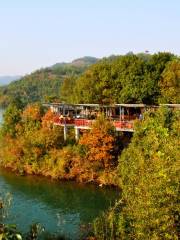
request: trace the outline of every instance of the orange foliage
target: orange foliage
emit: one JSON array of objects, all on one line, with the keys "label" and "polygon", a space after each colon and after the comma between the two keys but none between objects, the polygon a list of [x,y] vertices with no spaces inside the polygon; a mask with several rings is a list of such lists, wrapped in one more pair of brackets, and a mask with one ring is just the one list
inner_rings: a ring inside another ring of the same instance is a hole
[{"label": "orange foliage", "polygon": [[41,109],[39,105],[38,104],[34,104],[32,105],[28,105],[25,109],[22,114],[22,119],[25,120],[31,120],[36,121],[36,120],[40,121],[41,119]]},{"label": "orange foliage", "polygon": [[46,113],[42,118],[42,126],[45,127],[51,127],[53,125],[53,121],[55,117],[55,114],[49,109]]},{"label": "orange foliage", "polygon": [[109,128],[103,127],[103,125],[100,129],[98,126],[93,126],[92,130],[89,132],[84,133],[82,137],[79,142],[79,144],[85,146],[86,150],[86,156],[88,161],[93,162],[99,162],[105,168],[109,167],[112,165],[113,157],[112,153],[114,145],[114,137],[109,132]]}]

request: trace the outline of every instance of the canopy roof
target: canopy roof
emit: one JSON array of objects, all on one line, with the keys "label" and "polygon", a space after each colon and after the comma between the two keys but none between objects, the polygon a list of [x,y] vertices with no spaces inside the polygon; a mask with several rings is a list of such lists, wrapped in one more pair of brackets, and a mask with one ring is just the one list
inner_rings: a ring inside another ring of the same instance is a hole
[{"label": "canopy roof", "polygon": [[84,107],[101,108],[110,108],[119,107],[136,108],[152,107],[156,108],[160,106],[165,106],[173,108],[180,108],[180,104],[168,104],[152,105],[148,105],[140,103],[141,104],[123,104],[125,103],[110,105],[94,104],[86,103],[88,104],[82,103],[84,104],[76,104],[60,103],[44,103],[43,106],[49,107],[53,106],[54,107],[65,108],[69,108]]}]

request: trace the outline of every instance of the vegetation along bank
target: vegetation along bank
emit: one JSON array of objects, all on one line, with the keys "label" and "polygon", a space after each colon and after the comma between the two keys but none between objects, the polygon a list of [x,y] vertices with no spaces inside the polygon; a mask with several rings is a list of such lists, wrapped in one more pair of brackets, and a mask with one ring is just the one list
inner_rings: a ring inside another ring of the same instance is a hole
[{"label": "vegetation along bank", "polygon": [[[4,116],[4,122],[1,129],[0,150],[1,165],[21,173],[38,174],[59,179],[71,179],[83,182],[95,182],[99,184],[115,185],[121,188],[122,195],[118,202],[106,213],[94,222],[94,236],[98,239],[178,239],[179,229],[179,210],[178,206],[179,172],[179,143],[180,139],[179,116],[179,110],[162,107],[154,111],[145,112],[142,120],[135,123],[135,132],[128,136],[124,134],[117,135],[111,122],[106,119],[103,114],[99,116],[89,131],[85,131],[77,143],[74,139],[74,133],[69,132],[67,142],[63,138],[63,128],[53,125],[54,114],[50,111],[46,111],[39,103],[27,104],[22,97],[14,93]],[[168,53],[159,53],[153,55],[143,54],[112,57],[101,60],[89,67],[78,76],[69,76],[64,79],[57,95],[53,99],[70,103],[97,103],[104,104],[127,103],[144,103],[148,104],[169,103],[180,104],[180,61],[178,57]],[[8,87],[1,95],[4,99],[8,97]],[[39,97],[39,101],[43,103],[43,99]]]}]

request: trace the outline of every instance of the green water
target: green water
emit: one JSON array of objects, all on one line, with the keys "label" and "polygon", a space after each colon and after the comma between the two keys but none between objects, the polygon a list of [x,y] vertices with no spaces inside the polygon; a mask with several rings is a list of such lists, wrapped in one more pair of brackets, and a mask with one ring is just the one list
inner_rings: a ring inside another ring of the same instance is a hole
[{"label": "green water", "polygon": [[34,176],[19,176],[1,169],[0,172],[0,194],[10,193],[12,195],[13,199],[11,206],[9,209],[9,214],[5,221],[7,223],[15,223],[22,232],[27,232],[31,224],[38,222],[44,227],[46,232],[54,233],[65,236],[71,239],[79,239],[84,225],[90,223],[99,215],[111,205],[113,204],[118,195],[118,191],[114,189],[101,188],[93,185],[85,185],[72,182],[57,182],[45,178]]},{"label": "green water", "polygon": [[78,239],[80,230],[83,225],[89,223],[103,211],[107,209],[114,202],[118,195],[117,191],[110,189],[105,189],[89,185],[84,185],[71,182],[57,182],[47,179],[39,177],[29,176],[24,177],[22,176],[17,176],[9,172],[0,170],[0,191],[6,193],[11,193],[13,200],[9,211],[9,215],[5,222],[10,223],[16,223],[23,232],[27,231],[30,224],[37,222],[42,224],[47,232],[60,234],[70,238],[71,239]]}]

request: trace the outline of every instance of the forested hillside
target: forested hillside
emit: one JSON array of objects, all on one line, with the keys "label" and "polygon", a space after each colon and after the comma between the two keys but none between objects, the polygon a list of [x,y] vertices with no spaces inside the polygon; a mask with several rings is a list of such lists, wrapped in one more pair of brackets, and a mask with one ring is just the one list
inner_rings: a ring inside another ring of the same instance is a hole
[{"label": "forested hillside", "polygon": [[137,119],[134,123],[134,134],[124,132],[117,134],[112,122],[105,118],[104,114],[99,114],[89,130],[81,132],[79,142],[74,141],[74,129],[68,129],[67,138],[64,142],[63,128],[54,125],[55,114],[51,110],[46,111],[41,104],[35,103],[22,106],[28,102],[57,100],[72,103],[100,103],[104,104],[123,103],[145,103],[149,104],[168,103],[180,103],[180,58],[170,53],[160,53],[152,55],[142,54],[135,55],[131,53],[124,56],[113,56],[102,59],[91,66],[61,64],[57,64],[49,68],[40,70],[4,88],[1,97],[8,100],[17,100],[10,103],[4,114],[4,121],[0,129],[0,165],[21,174],[28,174],[41,175],[61,180],[73,180],[85,183],[95,183],[99,185],[117,185],[121,190],[119,199],[113,207],[94,221],[94,227],[91,231],[92,239],[101,240],[108,240],[131,239],[144,240],[179,239],[179,210],[178,206],[179,196],[179,145],[180,137],[179,118],[179,108],[172,109],[165,106],[149,109],[143,113],[143,119]]},{"label": "forested hillside", "polygon": [[[79,103],[99,103],[103,104],[124,103],[137,103],[156,104],[160,102],[163,103],[180,103],[180,58],[170,53],[160,53],[152,55],[146,54],[139,54],[135,55],[131,53],[123,56],[113,56],[109,58],[105,58],[88,68],[83,75],[75,79],[71,78],[64,81],[61,90],[61,94],[66,102]],[[72,85],[74,86],[72,90]]]},{"label": "forested hillside", "polygon": [[34,102],[38,101],[42,102],[47,101],[53,101],[57,100],[60,101],[59,96],[60,98],[60,88],[65,78],[70,77],[76,77],[83,73],[91,64],[95,63],[98,59],[91,57],[86,57],[77,59],[70,63],[58,63],[50,67],[42,69],[36,71],[31,74],[24,77],[19,80],[13,82],[6,86],[0,87],[0,106],[7,106],[11,102],[15,100],[21,101],[23,105]]},{"label": "forested hillside", "polygon": [[129,53],[123,56],[112,56],[99,60],[92,57],[86,57],[74,60],[72,63],[58,63],[48,68],[42,69],[24,77],[23,78],[8,85],[0,88],[0,102],[1,106],[6,106],[11,102],[18,99],[25,105],[29,103],[40,101],[40,102],[63,101],[70,103],[99,103],[103,104],[126,103],[144,103],[148,104],[169,103],[180,103],[180,58],[170,53],[144,54],[137,54]]}]

